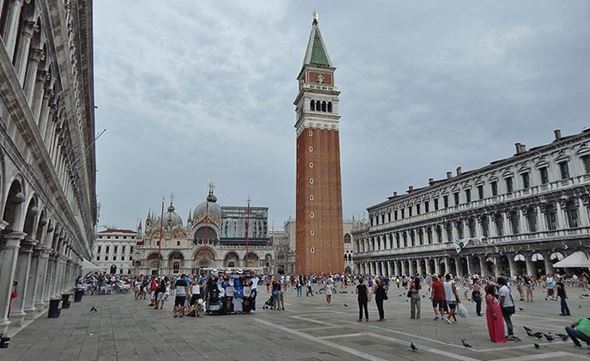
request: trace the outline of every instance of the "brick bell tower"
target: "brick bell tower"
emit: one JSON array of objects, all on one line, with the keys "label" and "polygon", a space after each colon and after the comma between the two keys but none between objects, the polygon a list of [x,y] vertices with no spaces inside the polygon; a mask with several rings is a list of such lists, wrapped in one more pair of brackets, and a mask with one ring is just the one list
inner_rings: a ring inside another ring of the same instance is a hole
[{"label": "brick bell tower", "polygon": [[318,26],[318,14],[314,12],[311,32],[302,68],[298,76],[299,92],[294,102],[296,109],[297,158],[296,173],[296,272],[301,273],[321,272],[326,273],[344,272],[344,254],[340,165],[338,96],[341,92],[334,86],[334,76],[335,68],[330,59]]}]

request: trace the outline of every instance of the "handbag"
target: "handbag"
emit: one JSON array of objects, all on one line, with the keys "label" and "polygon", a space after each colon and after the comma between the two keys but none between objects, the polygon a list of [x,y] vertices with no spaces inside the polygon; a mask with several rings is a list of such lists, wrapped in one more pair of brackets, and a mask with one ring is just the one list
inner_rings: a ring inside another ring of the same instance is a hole
[{"label": "handbag", "polygon": [[468,312],[466,307],[461,303],[459,303],[457,307],[458,309],[458,313],[461,318],[466,318],[468,316]]},{"label": "handbag", "polygon": [[412,294],[412,292],[410,289],[407,293],[407,298],[411,298]]},{"label": "handbag", "polygon": [[388,300],[388,296],[387,292],[384,292],[383,300]]}]

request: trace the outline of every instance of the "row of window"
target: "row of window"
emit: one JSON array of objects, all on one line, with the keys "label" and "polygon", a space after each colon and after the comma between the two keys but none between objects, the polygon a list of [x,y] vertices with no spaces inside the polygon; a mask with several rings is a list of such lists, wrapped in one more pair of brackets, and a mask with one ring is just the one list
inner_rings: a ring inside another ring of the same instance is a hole
[{"label": "row of window", "polygon": [[310,103],[310,110],[313,111],[323,112],[327,112],[331,113],[333,110],[332,102],[321,101],[319,100],[311,100]]},{"label": "row of window", "polygon": [[[122,254],[125,254],[127,249],[125,245],[122,245],[120,249]],[[113,247],[113,253],[117,254],[119,250],[119,246],[115,245]],[[98,244],[97,249],[97,254],[101,254],[102,250],[102,246]],[[108,245],[106,246],[105,247],[105,253],[108,254],[110,253],[110,246]],[[133,253],[134,248],[135,247],[131,246],[129,248],[129,253]]]},{"label": "row of window", "polygon": [[[430,201],[426,201],[422,204],[416,204],[400,210],[396,210],[392,213],[377,215],[370,218],[371,227],[373,226],[410,217],[431,211],[431,205]],[[566,180],[570,178],[570,174],[568,161],[558,162],[560,180]],[[548,184],[550,181],[549,177],[548,166],[538,168],[539,178],[540,185]],[[503,178],[506,193],[512,193],[515,189],[513,176]],[[531,181],[529,172],[520,174],[522,189],[527,189],[531,187]],[[494,180],[489,183],[489,188],[492,198],[498,196],[498,180]],[[590,155],[585,155],[580,158],[583,162],[585,173],[590,175]],[[482,184],[476,187],[477,200],[482,200],[486,197],[484,185]],[[472,188],[464,189],[464,203],[470,203],[473,201]],[[461,195],[459,191],[452,194],[453,206],[457,206],[461,204]],[[442,195],[442,208],[450,208],[449,195]],[[433,211],[439,210],[441,206],[438,198],[432,200]]]},{"label": "row of window", "polygon": [[96,238],[102,240],[102,239],[106,240],[110,240],[114,239],[119,240],[119,239],[126,240],[128,239],[131,240],[135,239],[135,236],[112,236],[104,235],[100,235]]},{"label": "row of window", "polygon": [[[526,225],[528,232],[534,233],[539,231],[537,207],[529,207],[523,214],[526,224],[522,224],[520,215],[518,211],[511,211],[507,213],[509,230],[505,230],[504,213],[497,213],[490,216],[485,215],[481,217],[481,236],[486,238],[491,236],[491,227],[494,227],[495,236],[506,236],[509,232],[513,235],[524,233],[523,225]],[[422,229],[397,232],[393,235],[385,235],[383,241],[384,246],[381,248],[381,239],[371,238],[369,248],[375,251],[375,240],[377,245],[377,250],[391,248],[411,247],[433,243],[433,237],[436,236],[436,243],[443,243],[443,229],[442,225],[436,225],[434,235],[431,227],[426,227],[426,232]],[[455,239],[466,239],[464,225],[467,226],[468,238],[478,237],[477,222],[474,216],[467,220],[466,225],[462,220],[456,223],[457,237],[453,236],[453,222],[447,222],[444,226],[448,243]],[[565,216],[564,227],[571,228],[576,228],[580,226],[579,212],[578,207],[574,201],[567,201],[563,210]],[[560,228],[557,212],[557,207],[553,204],[549,204],[544,207],[545,223],[547,230],[551,231]],[[361,249],[358,243],[357,249]],[[364,249],[363,244],[363,251],[369,251]]]},{"label": "row of window", "polygon": [[[113,261],[117,261],[118,260],[116,255],[114,255],[111,260]],[[96,261],[101,261],[101,256],[99,255],[96,256]],[[109,261],[109,257],[110,256],[106,255],[103,260],[105,261]],[[130,254],[128,257],[129,262],[133,260],[133,258]],[[121,256],[120,261],[125,261],[125,256]]]}]

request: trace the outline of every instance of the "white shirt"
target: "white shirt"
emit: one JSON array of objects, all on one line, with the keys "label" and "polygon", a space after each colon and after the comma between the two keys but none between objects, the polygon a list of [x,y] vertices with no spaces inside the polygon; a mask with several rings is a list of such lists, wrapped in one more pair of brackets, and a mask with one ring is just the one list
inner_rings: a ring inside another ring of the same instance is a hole
[{"label": "white shirt", "polygon": [[512,299],[510,295],[511,293],[509,288],[505,285],[500,288],[498,293],[499,297],[500,298],[504,297],[504,301],[502,307],[509,307],[514,306],[513,300]]},{"label": "white shirt", "polygon": [[456,302],[457,300],[455,295],[453,291],[453,282],[451,281],[447,281],[449,282],[444,282],[443,285],[445,296],[446,301]]},{"label": "white shirt", "polygon": [[256,277],[251,278],[252,284],[251,289],[253,290],[257,289],[258,281],[259,283],[259,278],[255,276]]}]

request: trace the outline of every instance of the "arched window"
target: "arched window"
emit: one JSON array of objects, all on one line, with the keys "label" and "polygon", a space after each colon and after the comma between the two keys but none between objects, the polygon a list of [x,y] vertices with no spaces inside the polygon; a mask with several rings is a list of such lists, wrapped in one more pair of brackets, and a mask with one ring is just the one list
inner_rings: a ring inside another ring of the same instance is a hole
[{"label": "arched window", "polygon": [[315,111],[315,100],[311,100],[310,103],[310,107],[311,111]]},{"label": "arched window", "polygon": [[322,112],[326,112],[327,108],[326,100],[325,102],[324,100],[321,104],[321,110]]},{"label": "arched window", "polygon": [[327,109],[327,111],[331,113],[333,111],[332,108],[332,103],[330,102],[328,102]]},{"label": "arched window", "polygon": [[351,241],[352,239],[350,234],[348,232],[346,235],[345,233],[344,239],[344,243],[351,243]]},{"label": "arched window", "polygon": [[173,265],[173,273],[175,274],[179,273],[180,266],[179,262],[174,262]]}]

